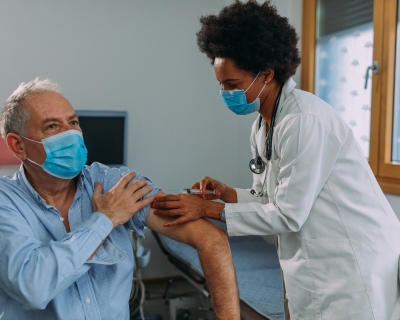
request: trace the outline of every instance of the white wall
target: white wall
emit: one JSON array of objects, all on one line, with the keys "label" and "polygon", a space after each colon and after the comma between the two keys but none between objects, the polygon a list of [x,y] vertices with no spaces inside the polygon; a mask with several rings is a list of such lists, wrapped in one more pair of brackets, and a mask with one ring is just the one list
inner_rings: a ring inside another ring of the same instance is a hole
[{"label": "white wall", "polygon": [[[241,145],[236,144],[236,135],[239,127],[245,128],[248,141],[250,124],[255,116],[249,116],[240,120],[223,107],[218,91],[219,87],[208,59],[197,50],[195,33],[199,28],[198,16],[219,11],[222,1],[205,0],[191,1],[178,0],[126,1],[121,0],[79,1],[58,2],[49,0],[3,2],[0,14],[1,40],[1,73],[0,99],[4,100],[21,82],[30,80],[37,76],[49,77],[58,82],[65,88],[65,94],[76,109],[127,110],[129,114],[128,165],[149,176],[162,188],[173,189],[189,186],[205,174],[211,175],[230,184],[244,186],[251,180],[247,166],[238,166],[238,150],[246,150],[243,155],[247,163],[250,153],[247,141]],[[238,180],[242,171],[246,172],[247,181]]]},{"label": "white wall", "polygon": [[[195,35],[200,26],[199,16],[218,12],[225,3],[221,0],[168,0],[134,1],[114,0],[60,1],[44,0],[20,1],[2,1],[0,13],[0,44],[0,100],[5,101],[21,82],[31,80],[36,77],[48,77],[57,82],[65,89],[65,95],[76,109],[103,110],[125,110],[129,112],[128,165],[151,178],[159,186],[167,190],[187,187],[205,175],[209,175],[235,186],[246,187],[251,183],[251,175],[247,165],[251,157],[249,142],[250,127],[256,115],[237,117],[223,106],[219,93],[219,86],[210,63],[206,56],[198,51]],[[166,272],[166,262],[153,252],[152,266],[145,272],[145,276],[156,277],[174,274],[174,270]],[[14,167],[1,167],[0,175],[12,174],[18,169]],[[151,235],[147,232],[149,245],[157,249]]]}]

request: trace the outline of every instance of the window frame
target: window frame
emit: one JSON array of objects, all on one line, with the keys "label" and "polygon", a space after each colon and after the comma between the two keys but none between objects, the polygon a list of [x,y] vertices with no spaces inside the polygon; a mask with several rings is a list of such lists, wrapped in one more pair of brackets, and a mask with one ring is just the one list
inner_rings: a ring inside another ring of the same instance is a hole
[{"label": "window frame", "polygon": [[[387,193],[400,194],[400,164],[396,164],[391,161],[394,100],[396,44],[397,18],[398,9],[397,6],[397,0],[387,0],[383,1],[375,0],[373,9],[374,43],[373,61],[378,61],[379,65],[379,69],[378,74],[372,74],[371,120],[370,147],[369,164],[383,191]],[[301,89],[310,92],[314,94],[315,68],[316,27],[317,7],[317,0],[303,0],[302,45]],[[398,81],[400,85],[400,79]]]}]

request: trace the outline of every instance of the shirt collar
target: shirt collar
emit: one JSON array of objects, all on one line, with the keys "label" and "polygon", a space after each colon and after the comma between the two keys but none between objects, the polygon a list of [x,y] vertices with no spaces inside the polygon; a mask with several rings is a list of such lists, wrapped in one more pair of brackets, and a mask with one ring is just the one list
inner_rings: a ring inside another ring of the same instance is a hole
[{"label": "shirt collar", "polygon": [[[45,201],[36,191],[31,185],[28,180],[25,173],[24,166],[25,165],[21,164],[18,174],[18,179],[22,185],[24,185],[29,192],[39,203],[43,204],[47,203]],[[82,170],[78,177],[78,181],[77,190],[76,194],[82,193],[81,192],[83,184],[83,179],[85,178],[84,173]]]}]

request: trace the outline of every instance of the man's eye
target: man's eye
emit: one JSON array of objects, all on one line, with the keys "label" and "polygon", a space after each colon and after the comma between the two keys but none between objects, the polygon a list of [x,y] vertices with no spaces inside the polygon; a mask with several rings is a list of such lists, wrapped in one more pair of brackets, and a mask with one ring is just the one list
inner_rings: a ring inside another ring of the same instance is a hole
[{"label": "man's eye", "polygon": [[73,121],[72,120],[71,125],[75,126],[79,125],[79,122],[77,121]]},{"label": "man's eye", "polygon": [[55,124],[51,124],[47,127],[50,129],[52,129],[56,128],[56,125]]}]

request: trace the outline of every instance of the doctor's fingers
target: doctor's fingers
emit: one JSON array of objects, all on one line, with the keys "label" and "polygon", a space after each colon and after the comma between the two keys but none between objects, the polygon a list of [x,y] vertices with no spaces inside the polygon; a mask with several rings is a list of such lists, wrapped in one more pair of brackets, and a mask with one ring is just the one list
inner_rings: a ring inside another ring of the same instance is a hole
[{"label": "doctor's fingers", "polygon": [[196,220],[202,217],[201,213],[195,210],[185,210],[181,208],[177,209],[167,210],[158,210],[158,209],[154,211],[154,215],[155,214],[160,216],[171,217],[181,216],[177,219],[172,221],[166,222],[162,225],[165,227],[168,227],[180,224],[187,222]]},{"label": "doctor's fingers", "polygon": [[171,227],[188,222],[192,221],[193,220],[189,219],[185,216],[181,216],[181,217],[177,219],[172,221],[166,222],[162,225],[165,227]]},{"label": "doctor's fingers", "polygon": [[[203,191],[203,199],[212,200],[218,198],[224,193],[225,189],[225,185],[221,182],[210,177],[206,176],[204,178],[194,185],[198,184],[198,188]],[[213,190],[215,191],[215,195],[204,195],[205,190]],[[194,186],[191,188],[195,188]]]},{"label": "doctor's fingers", "polygon": [[165,202],[174,201],[178,201],[182,199],[182,195],[166,195],[164,196],[156,197],[154,201],[155,202]]},{"label": "doctor's fingers", "polygon": [[[180,208],[184,206],[184,203],[180,201],[178,200],[180,199],[174,200],[164,200],[166,199],[161,200],[157,197],[158,198],[155,198],[151,205],[151,208],[158,209],[175,209]],[[167,197],[162,197],[165,198]]]}]

